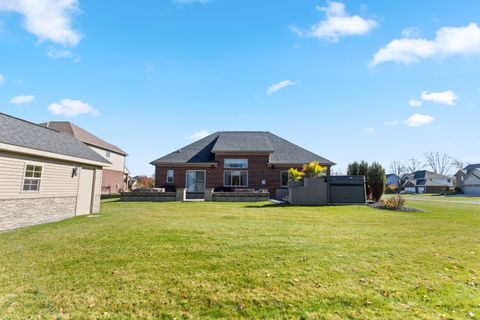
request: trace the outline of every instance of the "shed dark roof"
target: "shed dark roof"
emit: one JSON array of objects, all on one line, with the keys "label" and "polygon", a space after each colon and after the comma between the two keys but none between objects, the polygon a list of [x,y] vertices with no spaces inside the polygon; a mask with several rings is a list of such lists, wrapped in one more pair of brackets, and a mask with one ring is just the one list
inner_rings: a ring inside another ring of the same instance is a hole
[{"label": "shed dark roof", "polygon": [[105,141],[76,125],[70,122],[60,121],[50,121],[52,122],[42,123],[40,125],[62,132],[64,132],[72,135],[81,141],[89,145],[117,153],[126,156],[127,154],[126,152],[116,146],[109,143]]},{"label": "shed dark roof", "polygon": [[334,163],[320,156],[298,146],[269,132],[228,131],[226,132],[217,132],[158,159],[152,162],[153,165],[158,164],[215,163],[214,157],[214,153],[221,152],[256,153],[254,152],[269,153],[269,163],[274,164],[301,164],[316,161],[324,165],[334,165]]},{"label": "shed dark roof", "polygon": [[36,150],[49,152],[108,164],[109,162],[76,138],[69,134],[64,133],[35,124],[24,120],[0,113],[0,143],[23,147]]}]

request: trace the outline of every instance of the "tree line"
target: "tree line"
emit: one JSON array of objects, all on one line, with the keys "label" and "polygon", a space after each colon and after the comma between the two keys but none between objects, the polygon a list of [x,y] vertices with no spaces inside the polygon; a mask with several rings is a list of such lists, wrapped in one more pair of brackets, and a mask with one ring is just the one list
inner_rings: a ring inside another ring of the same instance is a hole
[{"label": "tree line", "polygon": [[433,172],[438,174],[445,175],[449,174],[451,169],[460,170],[465,167],[465,163],[445,153],[437,152],[425,152],[423,161],[415,158],[411,158],[403,162],[401,161],[392,161],[389,168],[390,172],[400,177],[404,174],[411,173],[424,169],[428,169]]}]

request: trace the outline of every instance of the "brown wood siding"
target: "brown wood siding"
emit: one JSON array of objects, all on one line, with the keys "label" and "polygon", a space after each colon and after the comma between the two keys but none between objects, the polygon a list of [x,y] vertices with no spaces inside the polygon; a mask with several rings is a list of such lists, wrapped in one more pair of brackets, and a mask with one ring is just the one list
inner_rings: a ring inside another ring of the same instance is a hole
[{"label": "brown wood siding", "polygon": [[[224,159],[248,159],[248,186],[245,188],[268,189],[272,196],[275,197],[277,189],[281,189],[281,171],[286,171],[292,166],[275,166],[271,167],[267,165],[269,157],[268,155],[216,155],[215,159],[218,163],[218,167],[211,167],[207,168],[203,167],[156,167],[155,178],[155,185],[159,188],[167,184],[166,179],[166,173],[168,169],[174,170],[174,180],[173,185],[179,188],[185,188],[186,174],[187,170],[206,170],[206,188],[222,187],[224,184],[224,170],[243,170],[241,169],[224,169]],[[262,185],[262,179],[266,180],[266,184]]]}]

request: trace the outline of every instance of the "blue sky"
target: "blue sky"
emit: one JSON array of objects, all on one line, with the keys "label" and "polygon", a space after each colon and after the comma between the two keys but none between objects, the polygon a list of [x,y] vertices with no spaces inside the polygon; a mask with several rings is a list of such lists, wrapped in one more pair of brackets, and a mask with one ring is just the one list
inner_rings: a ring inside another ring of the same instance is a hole
[{"label": "blue sky", "polygon": [[478,128],[480,109],[480,2],[475,0],[453,1],[353,1],[331,2],[306,0],[258,1],[211,0],[197,1],[152,0],[148,1],[78,0],[0,0],[0,111],[32,121],[69,120],[129,152],[128,165],[133,174],[149,174],[154,172],[149,162],[186,144],[205,133],[221,130],[268,130],[337,163],[337,170],[344,171],[348,163],[354,160],[378,161],[388,167],[391,161],[422,157],[424,151],[440,151],[466,162],[480,162],[480,132]]}]

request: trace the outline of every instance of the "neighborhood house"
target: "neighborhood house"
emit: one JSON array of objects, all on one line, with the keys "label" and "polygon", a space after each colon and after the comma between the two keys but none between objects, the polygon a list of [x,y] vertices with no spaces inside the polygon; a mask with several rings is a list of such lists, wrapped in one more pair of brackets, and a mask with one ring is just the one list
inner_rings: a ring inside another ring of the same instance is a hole
[{"label": "neighborhood house", "polygon": [[187,197],[203,197],[206,189],[214,189],[218,191],[267,190],[272,198],[281,198],[286,195],[288,186],[288,168],[301,168],[303,164],[315,161],[328,168],[327,175],[330,173],[330,168],[334,163],[316,154],[302,148],[269,132],[257,132],[229,131],[215,133],[151,162],[155,167],[155,179],[156,187],[168,189],[177,188],[186,188]]},{"label": "neighborhood house", "polygon": [[87,145],[93,150],[109,161],[111,163],[103,169],[102,190],[102,194],[116,193],[128,190],[128,173],[125,162],[126,158],[128,154],[118,147],[103,140],[70,122],[47,122],[40,125],[59,131],[67,133],[73,136]]},{"label": "neighborhood house", "polygon": [[78,215],[86,215],[99,212],[102,175],[102,168],[111,164],[73,136],[69,134],[64,133],[0,113],[0,230],[5,230],[37,224],[60,220]]},{"label": "neighborhood house", "polygon": [[402,178],[403,184],[402,186],[404,191],[415,193],[440,193],[444,191],[448,190],[453,187],[452,178],[448,176],[439,174],[429,171],[425,170],[421,170],[413,173],[404,175]]},{"label": "neighborhood house", "polygon": [[480,164],[472,164],[467,166],[463,169],[458,171],[455,175],[456,185],[461,191],[468,195],[475,195],[480,196]]}]

